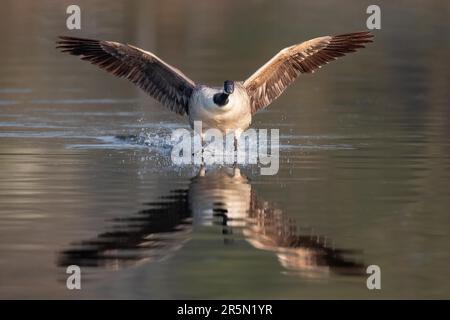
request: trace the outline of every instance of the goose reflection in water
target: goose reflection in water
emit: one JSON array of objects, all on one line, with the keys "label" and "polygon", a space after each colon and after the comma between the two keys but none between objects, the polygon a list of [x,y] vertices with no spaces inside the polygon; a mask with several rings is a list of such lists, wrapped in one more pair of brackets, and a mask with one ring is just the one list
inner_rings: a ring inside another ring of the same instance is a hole
[{"label": "goose reflection in water", "polygon": [[256,195],[248,179],[236,168],[221,167],[209,170],[202,168],[196,177],[192,178],[188,189],[178,189],[154,202],[146,203],[147,208],[129,217],[116,219],[116,227],[110,231],[100,234],[94,239],[73,244],[71,248],[60,253],[58,262],[60,266],[72,265],[96,267],[122,267],[144,261],[165,259],[182,247],[189,240],[195,226],[222,225],[222,234],[225,244],[233,243],[234,233],[240,231],[248,242],[255,248],[272,252],[276,255],[280,263],[287,271],[307,277],[323,277],[331,273],[350,275],[365,275],[365,265],[351,258],[357,251],[334,248],[326,238],[309,232],[299,233],[295,220]]}]

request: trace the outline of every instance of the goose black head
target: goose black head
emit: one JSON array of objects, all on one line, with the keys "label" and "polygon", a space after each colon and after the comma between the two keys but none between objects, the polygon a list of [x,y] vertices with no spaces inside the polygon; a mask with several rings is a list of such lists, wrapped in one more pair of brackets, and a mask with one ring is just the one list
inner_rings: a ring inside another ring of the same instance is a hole
[{"label": "goose black head", "polygon": [[234,81],[228,80],[227,79],[224,83],[224,92],[228,94],[232,94],[234,91]]},{"label": "goose black head", "polygon": [[220,107],[222,107],[226,105],[229,101],[228,96],[234,92],[234,81],[228,80],[227,79],[224,83],[224,87],[223,92],[218,93],[214,94],[213,99],[214,103]]}]

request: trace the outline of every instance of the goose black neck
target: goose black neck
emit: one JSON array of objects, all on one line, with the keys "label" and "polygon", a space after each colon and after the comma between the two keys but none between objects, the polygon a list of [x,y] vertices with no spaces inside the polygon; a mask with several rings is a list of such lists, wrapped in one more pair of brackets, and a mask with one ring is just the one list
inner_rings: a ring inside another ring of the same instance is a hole
[{"label": "goose black neck", "polygon": [[228,102],[228,98],[229,94],[222,92],[223,93],[218,93],[214,94],[213,99],[214,103],[219,106],[221,107],[226,105]]}]

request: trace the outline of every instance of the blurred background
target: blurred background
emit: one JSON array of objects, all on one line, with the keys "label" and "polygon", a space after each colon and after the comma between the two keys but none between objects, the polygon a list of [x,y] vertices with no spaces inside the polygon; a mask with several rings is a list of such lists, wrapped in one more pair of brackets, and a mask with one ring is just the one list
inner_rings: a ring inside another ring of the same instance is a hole
[{"label": "blurred background", "polygon": [[[445,34],[449,28],[450,3],[446,1],[232,1],[133,1],[1,1],[0,19],[0,298],[9,298],[323,298],[449,298],[450,226],[450,90],[450,44]],[[375,30],[375,42],[357,53],[334,62],[312,75],[303,75],[269,109],[255,117],[253,127],[281,129],[280,172],[275,176],[261,176],[257,167],[245,166],[238,172],[217,168],[208,169],[204,176],[196,167],[174,167],[170,160],[170,129],[188,125],[184,118],[172,114],[125,80],[115,78],[77,58],[59,53],[54,47],[58,35],[82,36],[130,43],[152,52],[178,68],[196,82],[220,86],[225,79],[244,80],[282,48],[319,36],[366,30],[366,8],[373,3],[381,7],[381,30]],[[65,268],[69,263],[82,266],[82,291],[67,291]],[[365,266],[380,265],[382,290],[369,291],[366,286]],[[73,3],[81,7],[81,30],[66,30],[66,8]]]}]

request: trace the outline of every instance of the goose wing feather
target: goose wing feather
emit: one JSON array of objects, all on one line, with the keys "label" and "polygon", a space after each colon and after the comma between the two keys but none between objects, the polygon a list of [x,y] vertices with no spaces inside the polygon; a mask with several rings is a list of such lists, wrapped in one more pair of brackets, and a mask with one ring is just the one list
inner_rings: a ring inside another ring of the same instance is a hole
[{"label": "goose wing feather", "polygon": [[344,34],[340,35],[319,37],[305,42],[288,47],[282,50],[246,80],[245,79],[244,85],[250,97],[252,114],[265,107],[282,94],[285,89],[302,73],[312,73],[317,69],[330,62],[348,53],[357,51],[357,49],[364,48],[366,43],[372,42],[373,35],[369,32],[358,32],[356,33]]},{"label": "goose wing feather", "polygon": [[171,110],[181,115],[188,114],[188,105],[190,97],[195,87],[195,83],[180,71],[166,63],[155,55],[131,45],[108,41],[78,38],[74,37],[61,36],[57,42],[57,46],[62,52],[66,52],[80,57],[116,76],[128,79]]}]

